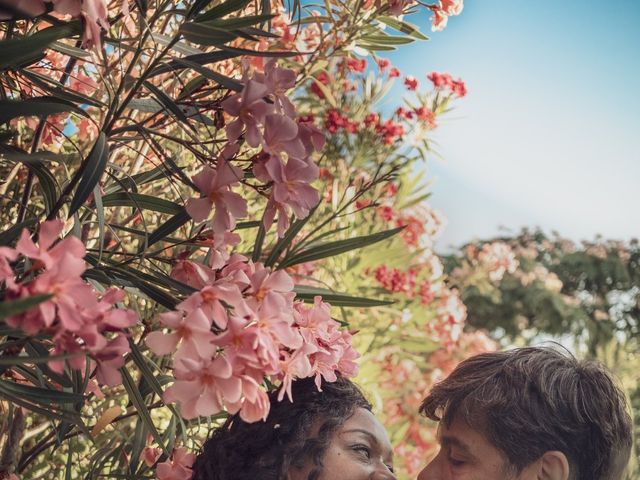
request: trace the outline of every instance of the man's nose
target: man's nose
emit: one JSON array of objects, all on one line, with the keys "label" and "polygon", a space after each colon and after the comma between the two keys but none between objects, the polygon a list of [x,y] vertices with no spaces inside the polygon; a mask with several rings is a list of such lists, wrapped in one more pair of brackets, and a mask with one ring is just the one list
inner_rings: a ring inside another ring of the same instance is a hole
[{"label": "man's nose", "polygon": [[429,463],[427,465],[418,475],[417,480],[443,480],[442,476],[439,474],[437,464],[438,456]]}]

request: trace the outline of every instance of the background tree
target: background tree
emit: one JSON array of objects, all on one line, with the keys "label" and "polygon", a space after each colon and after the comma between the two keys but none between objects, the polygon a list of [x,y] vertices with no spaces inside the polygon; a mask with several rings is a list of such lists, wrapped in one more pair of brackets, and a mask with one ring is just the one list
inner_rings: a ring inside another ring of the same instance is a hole
[{"label": "background tree", "polygon": [[[638,425],[638,407],[640,403],[638,340],[640,316],[640,248],[637,240],[626,242],[598,239],[593,242],[575,243],[556,234],[550,237],[539,231],[524,230],[519,235],[479,241],[465,245],[461,250],[445,258],[444,261],[451,285],[459,288],[461,297],[468,309],[466,328],[488,330],[503,346],[529,344],[537,344],[548,339],[554,339],[572,347],[578,356],[599,359],[619,377],[627,391]],[[637,475],[637,458],[632,461],[631,476]],[[636,429],[636,446],[640,432]]]}]

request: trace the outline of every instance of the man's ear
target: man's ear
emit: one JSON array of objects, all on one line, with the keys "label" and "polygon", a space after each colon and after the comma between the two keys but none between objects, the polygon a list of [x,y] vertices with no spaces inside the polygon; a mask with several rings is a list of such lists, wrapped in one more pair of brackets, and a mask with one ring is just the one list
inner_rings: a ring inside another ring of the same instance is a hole
[{"label": "man's ear", "polygon": [[539,468],[538,469],[538,480],[568,480],[570,472],[569,467],[569,463],[565,454],[559,451],[546,451],[538,461]]}]

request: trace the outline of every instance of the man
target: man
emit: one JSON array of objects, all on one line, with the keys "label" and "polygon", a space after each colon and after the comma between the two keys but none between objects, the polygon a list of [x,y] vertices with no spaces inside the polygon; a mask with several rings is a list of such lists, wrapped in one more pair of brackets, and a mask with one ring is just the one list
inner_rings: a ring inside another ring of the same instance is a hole
[{"label": "man", "polygon": [[569,355],[547,348],[522,348],[509,351],[480,354],[461,362],[448,377],[436,385],[422,403],[421,412],[439,423],[438,438],[441,447],[439,453],[418,476],[418,480],[621,480],[630,455],[632,439],[632,426],[624,395],[603,367],[593,361],[580,361]]}]

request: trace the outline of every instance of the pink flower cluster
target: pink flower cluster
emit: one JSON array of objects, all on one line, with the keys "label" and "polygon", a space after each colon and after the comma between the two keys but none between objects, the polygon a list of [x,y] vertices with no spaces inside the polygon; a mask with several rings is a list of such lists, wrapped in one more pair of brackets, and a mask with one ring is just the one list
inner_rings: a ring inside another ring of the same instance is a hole
[{"label": "pink flower cluster", "polygon": [[[74,18],[81,18],[84,24],[83,41],[83,46],[89,48],[95,46],[99,49],[101,48],[101,41],[100,37],[101,29],[108,30],[109,26],[108,21],[108,4],[107,0],[32,0],[28,1],[20,0],[8,0],[6,3],[10,6],[31,16],[43,15],[46,11],[46,3],[52,3],[54,12],[63,15],[70,15]],[[128,0],[124,0],[123,4],[126,4]],[[3,19],[0,15],[0,20]]]},{"label": "pink flower cluster", "polygon": [[[53,220],[40,224],[38,244],[32,242],[28,230],[24,230],[14,249],[0,246],[0,282],[6,282],[6,300],[25,299],[39,295],[52,295],[49,299],[20,314],[8,317],[6,323],[31,335],[46,333],[52,336],[54,345],[51,354],[79,354],[66,360],[72,369],[81,370],[85,368],[85,354],[89,355],[95,363],[98,383],[113,386],[122,382],[118,369],[124,365],[123,355],[130,351],[125,330],[137,322],[137,316],[133,311],[114,307],[124,299],[124,290],[113,288],[99,294],[82,276],[86,269],[84,244],[77,238],[70,236],[56,243],[63,229],[63,221]],[[25,270],[19,281],[10,263],[20,261],[24,261]],[[54,371],[63,372],[65,361],[57,360],[48,363]]]},{"label": "pink flower cluster", "polygon": [[[280,398],[287,394],[291,400],[291,383],[294,379],[315,376],[319,389],[322,381],[335,381],[337,371],[346,376],[354,376],[358,369],[354,361],[359,356],[351,346],[351,333],[339,329],[339,324],[330,317],[330,306],[317,297],[313,306],[309,307],[294,299],[293,280],[283,269],[274,271],[234,253],[223,267],[217,270],[183,259],[176,275],[182,281],[196,279],[190,285],[199,289],[178,305],[176,310],[161,314],[159,320],[165,331],[154,331],[147,336],[146,343],[156,355],[172,354],[175,383],[166,390],[164,399],[167,403],[176,402],[181,405],[181,414],[187,419],[215,414],[223,410],[238,412],[245,421],[252,422],[266,418],[270,404],[262,384],[265,377],[281,384]],[[188,270],[199,273],[191,277],[184,277],[181,273]]]},{"label": "pink flower cluster", "polygon": [[426,76],[433,84],[436,89],[448,88],[451,93],[459,97],[464,97],[467,93],[466,85],[462,79],[453,80],[450,74],[444,73],[433,72]]},{"label": "pink flower cluster", "polygon": [[281,237],[288,227],[291,211],[298,218],[304,218],[319,201],[318,191],[310,185],[318,178],[318,167],[310,158],[312,153],[321,149],[324,144],[324,134],[308,119],[296,119],[295,108],[285,93],[295,85],[296,74],[293,70],[279,68],[273,60],[265,65],[264,72],[255,72],[251,78],[245,73],[244,86],[241,92],[233,95],[222,102],[223,110],[234,119],[225,127],[229,142],[223,149],[216,162],[215,168],[207,166],[192,180],[204,196],[188,200],[186,207],[189,214],[197,221],[206,220],[213,209],[212,228],[214,234],[222,235],[233,230],[237,218],[245,217],[247,210],[247,201],[231,189],[243,180],[245,172],[229,163],[240,148],[236,142],[243,136],[249,147],[261,149],[253,166],[253,176],[271,188],[263,219],[267,231],[271,227],[277,214],[277,233]]}]

